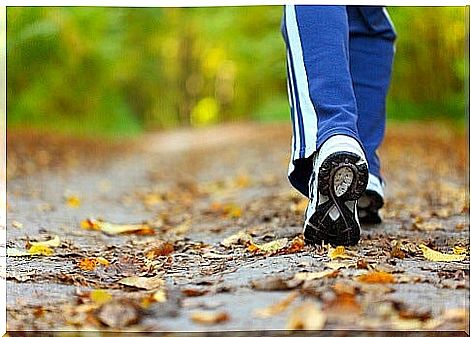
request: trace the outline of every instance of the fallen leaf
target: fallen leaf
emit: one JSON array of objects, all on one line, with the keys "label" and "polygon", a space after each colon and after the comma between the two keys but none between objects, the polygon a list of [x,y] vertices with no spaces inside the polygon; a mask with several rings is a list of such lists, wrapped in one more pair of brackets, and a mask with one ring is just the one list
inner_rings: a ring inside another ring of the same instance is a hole
[{"label": "fallen leaf", "polygon": [[208,290],[193,288],[185,288],[180,291],[184,294],[184,295],[190,297],[194,297],[201,296],[209,292],[208,291]]},{"label": "fallen leaf", "polygon": [[160,289],[153,293],[149,296],[145,296],[141,301],[140,304],[142,308],[146,309],[153,303],[163,303],[167,301],[167,295],[165,290],[164,289]]},{"label": "fallen leaf", "polygon": [[55,235],[53,239],[45,241],[40,241],[36,242],[28,241],[27,244],[27,248],[29,248],[35,245],[47,247],[59,247],[61,243],[60,240],[59,236]]},{"label": "fallen leaf", "polygon": [[232,235],[221,242],[221,245],[228,248],[238,245],[245,245],[252,242],[252,236],[247,233],[243,231],[241,231],[236,234]]},{"label": "fallen leaf", "polygon": [[465,247],[458,246],[454,246],[453,249],[453,253],[457,255],[462,255],[467,253],[467,248]]},{"label": "fallen leaf", "polygon": [[438,262],[444,262],[461,261],[465,259],[466,255],[451,254],[447,254],[436,251],[428,247],[423,244],[422,244],[418,247],[422,250],[424,258],[431,261]]},{"label": "fallen leaf", "polygon": [[155,289],[161,287],[165,284],[165,283],[166,282],[157,276],[151,277],[147,277],[131,276],[133,277],[128,277],[121,279],[118,283],[125,285],[143,289],[150,290]]},{"label": "fallen leaf", "polygon": [[288,243],[288,238],[284,238],[282,239],[275,240],[264,244],[257,244],[253,243],[253,242],[248,245],[247,248],[250,252],[255,253],[272,254],[277,252],[287,247]]},{"label": "fallen leaf", "polygon": [[402,244],[400,240],[394,240],[394,241],[390,243],[392,244],[393,248],[391,252],[391,257],[393,257],[403,259],[405,258],[405,254],[403,250],[402,249]]},{"label": "fallen leaf", "polygon": [[251,281],[250,284],[253,289],[265,291],[284,290],[291,289],[296,287],[300,285],[303,281],[296,279],[285,279],[281,277],[277,276],[271,276]]},{"label": "fallen leaf", "polygon": [[328,270],[317,272],[303,272],[295,274],[295,278],[299,280],[305,281],[309,281],[325,277],[336,277],[340,271],[337,269],[333,270]]},{"label": "fallen leaf", "polygon": [[104,324],[112,328],[123,328],[135,324],[139,321],[139,315],[138,308],[134,304],[129,301],[124,300],[118,301],[119,300],[114,300],[104,304],[99,311],[96,317]]},{"label": "fallen leaf", "polygon": [[174,252],[174,246],[170,243],[162,241],[159,241],[151,246],[151,247],[146,249],[144,252],[145,256],[149,259],[152,260],[157,257],[161,256],[165,256],[169,255]]},{"label": "fallen leaf", "polygon": [[358,281],[366,283],[394,283],[395,279],[393,275],[389,273],[382,271],[372,271],[365,274],[358,276],[357,279]]},{"label": "fallen leaf", "polygon": [[331,261],[324,264],[327,266],[327,267],[335,270],[343,268],[347,268],[355,266],[356,264],[352,262],[348,262],[344,263],[344,262]]},{"label": "fallen leaf", "polygon": [[162,303],[167,301],[167,297],[166,293],[164,289],[160,289],[158,290],[152,294],[152,298],[155,302]]},{"label": "fallen leaf", "polygon": [[304,238],[301,236],[297,236],[290,242],[287,248],[283,249],[284,252],[289,253],[295,253],[303,250],[304,246]]},{"label": "fallen leaf", "polygon": [[200,311],[196,311],[191,314],[191,319],[196,323],[208,325],[216,324],[224,322],[229,320],[230,319],[229,315],[225,312]]},{"label": "fallen leaf", "polygon": [[286,310],[293,301],[298,297],[299,293],[295,291],[292,291],[287,297],[276,303],[265,308],[261,309],[255,309],[254,314],[254,315],[259,317],[262,318],[267,318],[281,313]]},{"label": "fallen leaf", "polygon": [[107,292],[106,290],[102,289],[95,289],[90,292],[90,300],[94,302],[95,303],[100,305],[108,302],[112,299],[112,295]]},{"label": "fallen leaf", "polygon": [[329,247],[328,256],[331,259],[352,259],[352,256],[348,255],[344,246],[338,246],[334,249]]},{"label": "fallen leaf", "polygon": [[292,330],[320,330],[324,328],[326,321],[326,315],[320,310],[318,306],[311,302],[305,302],[294,309],[289,316],[287,324],[285,329]]},{"label": "fallen leaf", "polygon": [[66,197],[66,204],[71,208],[77,208],[80,206],[81,202],[80,198],[78,196],[74,195],[71,195]]},{"label": "fallen leaf", "polygon": [[54,251],[49,247],[46,245],[38,244],[34,244],[36,245],[32,245],[28,250],[28,253],[31,255],[43,255],[48,256],[52,255]]},{"label": "fallen leaf", "polygon": [[101,257],[96,258],[92,257],[94,258],[85,258],[80,260],[77,265],[81,269],[85,271],[90,271],[94,270],[97,266],[99,264],[105,265],[105,266],[109,265],[109,261]]},{"label": "fallen leaf", "polygon": [[115,224],[94,219],[87,219],[81,222],[81,226],[83,229],[101,231],[109,235],[126,234],[149,235],[153,235],[155,231],[153,228],[146,224],[125,224],[123,225]]}]

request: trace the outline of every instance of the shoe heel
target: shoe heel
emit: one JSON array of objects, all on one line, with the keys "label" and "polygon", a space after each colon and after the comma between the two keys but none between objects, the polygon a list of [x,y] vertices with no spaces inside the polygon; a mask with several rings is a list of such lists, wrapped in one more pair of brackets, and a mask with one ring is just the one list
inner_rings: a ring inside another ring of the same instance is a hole
[{"label": "shoe heel", "polygon": [[358,200],[366,189],[368,182],[368,167],[366,162],[358,155],[350,152],[336,152],[327,157],[321,165],[319,172],[319,177],[318,186],[322,194],[326,195],[330,195],[340,201]]}]

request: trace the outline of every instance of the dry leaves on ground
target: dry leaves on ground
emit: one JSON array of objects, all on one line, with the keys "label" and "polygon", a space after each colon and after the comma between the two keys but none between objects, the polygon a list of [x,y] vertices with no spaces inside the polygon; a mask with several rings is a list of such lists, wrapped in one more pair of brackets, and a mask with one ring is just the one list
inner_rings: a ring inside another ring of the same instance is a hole
[{"label": "dry leaves on ground", "polygon": [[330,248],[329,246],[328,253],[328,257],[333,260],[336,259],[351,259],[354,257],[353,256],[349,254],[346,250],[344,246],[338,246],[335,248]]},{"label": "dry leaves on ground", "polygon": [[418,247],[422,250],[424,258],[431,261],[438,262],[444,262],[463,261],[466,257],[466,255],[450,254],[442,253],[434,250],[422,244]]},{"label": "dry leaves on ground", "polygon": [[110,262],[104,258],[100,257],[94,257],[90,258],[84,258],[80,260],[77,264],[80,269],[86,271],[90,271],[94,270],[97,266],[101,264],[101,265],[106,266],[110,264]]},{"label": "dry leaves on ground", "polygon": [[119,284],[123,284],[124,285],[143,289],[147,290],[151,290],[159,288],[165,285],[165,281],[160,278],[157,276],[152,277],[148,277],[130,276],[132,277],[127,277],[122,279],[118,281]]},{"label": "dry leaves on ground", "polygon": [[339,273],[340,272],[337,268],[332,270],[328,270],[317,272],[303,272],[295,274],[295,279],[301,280],[304,281],[309,281],[326,277],[336,277]]},{"label": "dry leaves on ground", "polygon": [[357,277],[357,280],[361,282],[368,283],[394,283],[395,281],[395,277],[391,274],[387,272],[381,271],[372,271],[365,274],[363,274]]},{"label": "dry leaves on ground", "polygon": [[153,235],[155,232],[153,228],[146,224],[115,224],[95,219],[86,219],[81,222],[81,226],[83,229],[90,230],[100,231],[106,234],[111,235],[126,234],[149,235]]},{"label": "dry leaves on ground", "polygon": [[149,259],[152,260],[160,256],[165,256],[169,255],[174,252],[174,247],[172,243],[162,241],[158,241],[150,245],[152,246],[148,248],[144,251],[144,255]]}]

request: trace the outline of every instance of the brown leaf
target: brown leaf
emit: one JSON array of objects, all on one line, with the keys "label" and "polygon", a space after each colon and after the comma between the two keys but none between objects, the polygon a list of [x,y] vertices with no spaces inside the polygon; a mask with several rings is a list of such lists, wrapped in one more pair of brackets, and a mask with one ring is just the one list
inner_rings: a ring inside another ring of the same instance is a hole
[{"label": "brown leaf", "polygon": [[186,296],[189,297],[195,297],[204,295],[209,292],[208,291],[208,290],[199,289],[195,288],[185,288],[180,291]]},{"label": "brown leaf", "polygon": [[289,316],[287,324],[285,329],[292,330],[320,330],[324,328],[326,321],[326,317],[324,313],[320,310],[318,306],[311,302],[305,302],[294,309]]},{"label": "brown leaf", "polygon": [[174,246],[170,243],[162,241],[158,241],[158,242],[154,244],[150,247],[145,250],[144,253],[147,258],[151,260],[155,259],[156,257],[169,255],[174,252]]},{"label": "brown leaf", "polygon": [[252,280],[250,283],[253,288],[257,290],[268,291],[281,290],[285,290],[294,288],[301,284],[303,281],[295,279],[291,280],[288,280],[281,277],[275,276],[270,276],[262,279]]},{"label": "brown leaf", "polygon": [[115,224],[95,219],[86,219],[81,222],[81,228],[89,230],[101,231],[106,234],[111,235],[125,234],[148,235],[153,235],[155,232],[153,228],[146,224]]},{"label": "brown leaf", "polygon": [[196,311],[191,314],[191,318],[195,323],[207,325],[211,325],[221,323],[229,320],[230,319],[229,315],[225,312],[200,311]]},{"label": "brown leaf", "polygon": [[398,240],[392,242],[393,248],[391,252],[391,257],[393,257],[403,259],[405,258],[405,254],[403,250],[400,248],[402,248],[402,244],[400,240]]}]

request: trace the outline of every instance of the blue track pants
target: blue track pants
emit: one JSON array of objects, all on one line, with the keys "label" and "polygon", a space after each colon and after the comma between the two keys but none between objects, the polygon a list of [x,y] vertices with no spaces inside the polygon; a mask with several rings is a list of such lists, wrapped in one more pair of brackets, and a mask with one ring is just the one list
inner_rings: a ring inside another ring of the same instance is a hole
[{"label": "blue track pants", "polygon": [[291,161],[289,171],[289,180],[296,189],[308,197],[308,184],[312,169],[312,154],[332,135],[348,135],[358,140],[364,149],[369,166],[370,173],[381,180],[380,162],[376,152],[383,139],[385,126],[385,102],[390,80],[396,35],[392,24],[384,7],[370,6],[325,6],[287,5],[284,9],[282,32],[287,48],[287,79],[293,129]]}]

